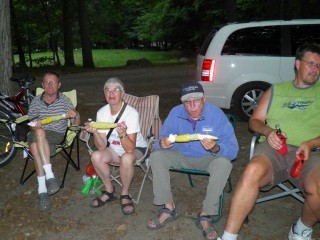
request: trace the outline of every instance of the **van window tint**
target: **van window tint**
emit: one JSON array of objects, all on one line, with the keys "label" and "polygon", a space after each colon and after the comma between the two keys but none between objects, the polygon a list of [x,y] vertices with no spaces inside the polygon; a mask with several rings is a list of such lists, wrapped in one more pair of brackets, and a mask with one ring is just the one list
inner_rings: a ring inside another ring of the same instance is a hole
[{"label": "van window tint", "polygon": [[205,55],[209,45],[211,42],[211,41],[217,32],[219,31],[220,27],[217,27],[213,29],[208,35],[202,45],[200,51],[199,49],[199,54],[204,56]]},{"label": "van window tint", "polygon": [[296,26],[291,26],[291,56],[295,56],[296,49],[301,45],[304,43],[315,43],[320,44],[320,25],[300,25]]},{"label": "van window tint", "polygon": [[221,55],[251,55],[274,56],[280,56],[281,49],[280,38],[280,26],[264,26],[262,27],[254,27],[241,29],[234,32],[229,36],[222,50]]}]

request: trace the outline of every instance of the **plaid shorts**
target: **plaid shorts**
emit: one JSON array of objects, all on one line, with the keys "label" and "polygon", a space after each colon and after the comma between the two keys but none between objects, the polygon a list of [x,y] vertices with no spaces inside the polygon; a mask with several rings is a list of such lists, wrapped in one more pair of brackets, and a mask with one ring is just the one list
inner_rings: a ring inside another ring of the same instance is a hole
[{"label": "plaid shorts", "polygon": [[298,147],[290,145],[288,145],[288,154],[282,156],[266,142],[263,142],[256,145],[254,153],[254,156],[259,155],[263,155],[267,157],[271,161],[273,168],[273,178],[272,182],[268,185],[262,188],[261,190],[266,191],[279,184],[287,180],[291,182],[303,192],[302,184],[304,179],[311,170],[319,166],[320,166],[320,150],[312,151],[308,160],[304,162],[303,167],[301,173],[298,177],[294,178],[290,176],[291,169],[294,163],[296,158],[295,154]]}]

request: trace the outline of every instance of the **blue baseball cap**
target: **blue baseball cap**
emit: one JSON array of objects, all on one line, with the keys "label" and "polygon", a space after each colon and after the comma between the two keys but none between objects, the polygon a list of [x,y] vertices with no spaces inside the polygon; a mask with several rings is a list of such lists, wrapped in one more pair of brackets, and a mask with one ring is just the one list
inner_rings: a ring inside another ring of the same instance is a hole
[{"label": "blue baseball cap", "polygon": [[204,91],[202,85],[197,82],[193,81],[195,82],[188,82],[182,85],[180,91],[181,97],[181,101],[184,101],[190,98],[194,98],[203,97],[204,93]]}]

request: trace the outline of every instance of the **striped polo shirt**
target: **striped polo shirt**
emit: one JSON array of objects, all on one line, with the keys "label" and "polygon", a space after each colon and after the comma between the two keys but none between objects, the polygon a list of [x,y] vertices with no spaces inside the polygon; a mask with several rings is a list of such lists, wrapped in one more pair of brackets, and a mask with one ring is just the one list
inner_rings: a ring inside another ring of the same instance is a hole
[{"label": "striped polo shirt", "polygon": [[[57,99],[53,102],[49,104],[44,101],[43,99],[44,93],[35,97],[32,101],[30,105],[28,114],[29,120],[36,118],[40,120],[52,116],[53,116],[65,114],[70,110],[75,108],[74,107],[68,97],[59,92],[58,95]],[[45,125],[42,125],[43,129],[48,130],[55,131],[60,133],[64,133],[66,131],[68,124],[67,119],[61,119],[63,120],[53,122],[49,124]]]}]

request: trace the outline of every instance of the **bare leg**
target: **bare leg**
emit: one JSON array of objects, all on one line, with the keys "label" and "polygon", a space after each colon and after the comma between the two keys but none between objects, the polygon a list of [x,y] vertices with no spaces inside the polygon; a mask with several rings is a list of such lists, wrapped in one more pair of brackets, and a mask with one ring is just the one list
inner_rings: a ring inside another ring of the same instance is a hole
[{"label": "bare leg", "polygon": [[[112,193],[114,191],[113,187],[111,183],[110,174],[110,167],[109,162],[110,164],[113,160],[113,156],[114,157],[112,153],[111,150],[106,149],[102,150],[98,150],[93,152],[91,158],[92,162],[96,172],[104,184],[106,192]],[[106,195],[102,195],[101,198],[102,201],[106,201],[109,197]],[[116,155],[115,157],[119,157],[115,154]]]},{"label": "bare leg", "polygon": [[319,221],[320,221],[320,188],[320,167],[318,167],[310,171],[310,172],[306,177],[304,180],[304,184],[303,184],[305,192],[305,201],[303,207],[302,213],[301,220],[303,224],[311,228]]},{"label": "bare leg", "polygon": [[239,232],[243,222],[254,206],[259,193],[259,188],[260,188],[269,184],[272,178],[272,166],[270,161],[265,157],[260,155],[254,157],[249,163],[244,172],[238,183],[234,194],[232,198],[230,211],[229,216],[227,221],[226,230],[229,233],[236,234]]},{"label": "bare leg", "polygon": [[48,141],[47,142],[45,131],[42,129],[36,129],[35,132],[36,142],[32,143],[30,146],[30,150],[34,159],[34,162],[36,170],[37,176],[44,176],[45,174],[43,167],[44,164],[50,164],[50,149]]},{"label": "bare leg", "polygon": [[[129,195],[129,189],[134,176],[135,171],[134,167],[135,168],[134,164],[136,159],[140,159],[143,155],[139,150],[135,150],[134,153],[127,153],[123,154],[120,160],[120,175],[122,186],[121,195]],[[124,212],[128,212],[132,211],[133,207],[132,206],[128,206],[124,208]],[[121,201],[123,205],[124,204],[130,203],[131,201],[127,199],[122,199]]]}]

